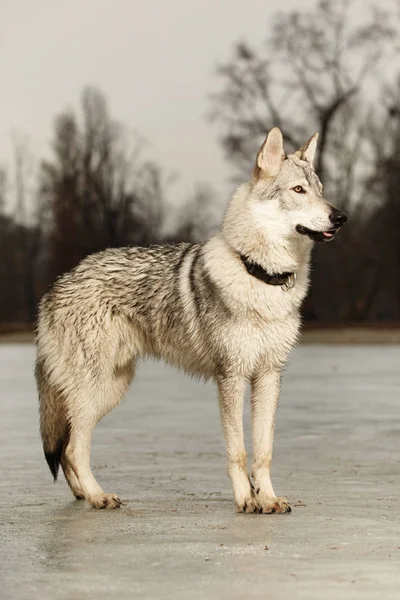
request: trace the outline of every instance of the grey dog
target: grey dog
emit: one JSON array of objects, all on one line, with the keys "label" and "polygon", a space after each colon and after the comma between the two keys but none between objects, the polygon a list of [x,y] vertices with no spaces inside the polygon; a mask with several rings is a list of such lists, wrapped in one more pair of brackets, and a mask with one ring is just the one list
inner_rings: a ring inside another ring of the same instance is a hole
[{"label": "grey dog", "polygon": [[[204,243],[110,249],[87,257],[75,269],[59,278],[40,303],[36,341],[37,349],[36,376],[39,395],[41,432],[46,459],[55,479],[60,464],[75,498],[85,498],[94,508],[117,508],[122,503],[116,494],[104,492],[92,474],[90,466],[91,435],[96,423],[121,401],[134,375],[136,359],[142,355],[159,358],[189,373],[214,380],[218,387],[223,430],[226,442],[228,466],[237,510],[246,512],[283,513],[291,510],[287,499],[275,495],[270,477],[275,413],[279,396],[282,370],[299,333],[301,304],[309,286],[309,264],[313,242],[330,242],[348,217],[325,200],[321,183],[313,168],[317,133],[293,155],[285,156],[281,131],[275,127],[269,133],[258,153],[250,181],[240,186],[227,207],[221,230]],[[250,381],[251,387],[253,453],[252,482],[248,474],[242,422],[245,387]]]}]

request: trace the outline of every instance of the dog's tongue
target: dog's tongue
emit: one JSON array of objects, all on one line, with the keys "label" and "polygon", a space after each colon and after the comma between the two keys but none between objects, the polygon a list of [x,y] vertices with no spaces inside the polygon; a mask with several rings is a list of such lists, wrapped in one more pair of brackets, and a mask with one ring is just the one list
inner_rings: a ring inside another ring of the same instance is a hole
[{"label": "dog's tongue", "polygon": [[333,233],[329,232],[323,232],[323,234],[324,236],[330,238],[328,237],[333,237]]}]

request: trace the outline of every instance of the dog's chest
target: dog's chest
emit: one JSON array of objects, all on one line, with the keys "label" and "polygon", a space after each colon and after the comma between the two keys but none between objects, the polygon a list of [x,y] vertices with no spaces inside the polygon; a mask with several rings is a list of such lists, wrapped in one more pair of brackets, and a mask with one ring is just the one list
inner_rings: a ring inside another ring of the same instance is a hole
[{"label": "dog's chest", "polygon": [[267,320],[257,314],[248,314],[246,318],[237,319],[224,332],[224,348],[226,352],[226,357],[237,363],[237,368],[245,375],[249,377],[260,364],[271,368],[283,366],[287,359],[289,353],[296,341],[300,324],[299,314],[293,312],[281,320],[277,319]]},{"label": "dog's chest", "polygon": [[234,367],[246,376],[250,376],[260,364],[272,368],[279,368],[284,365],[291,350],[297,339],[300,325],[299,307],[306,292],[306,282],[301,281],[299,286],[291,290],[285,291],[281,288],[257,283],[254,286],[250,279],[251,286],[246,285],[237,291],[237,295],[231,305],[231,318],[220,327],[217,335],[222,345],[225,361],[232,362]]}]

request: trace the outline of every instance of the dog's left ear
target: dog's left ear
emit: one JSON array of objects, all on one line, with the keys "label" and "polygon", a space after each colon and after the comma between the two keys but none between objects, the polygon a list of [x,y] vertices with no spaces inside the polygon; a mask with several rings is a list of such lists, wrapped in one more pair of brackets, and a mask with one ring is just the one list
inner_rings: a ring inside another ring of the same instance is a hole
[{"label": "dog's left ear", "polygon": [[307,162],[313,167],[313,163],[317,147],[318,133],[315,133],[301,148],[294,153],[296,157]]},{"label": "dog's left ear", "polygon": [[275,177],[280,170],[282,163],[285,158],[285,155],[283,147],[283,137],[279,127],[274,127],[269,133],[266,139],[260,149],[257,156],[256,164],[253,170],[253,177],[256,179],[262,178]]}]

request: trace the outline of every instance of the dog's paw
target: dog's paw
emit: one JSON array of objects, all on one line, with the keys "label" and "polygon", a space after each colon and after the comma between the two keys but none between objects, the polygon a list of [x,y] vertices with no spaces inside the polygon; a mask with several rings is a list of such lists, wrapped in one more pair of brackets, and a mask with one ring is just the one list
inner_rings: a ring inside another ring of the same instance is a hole
[{"label": "dog's paw", "polygon": [[234,494],[236,509],[237,513],[254,513],[261,512],[258,500],[254,492],[254,488],[250,479],[247,474],[248,473],[242,472],[240,478],[237,478],[234,484]]},{"label": "dog's paw", "polygon": [[257,499],[254,495],[249,495],[241,501],[235,501],[236,507],[236,511],[239,513],[258,513],[262,512],[261,507]]},{"label": "dog's paw", "polygon": [[262,494],[262,492],[258,493],[257,498],[259,505],[261,509],[259,512],[267,514],[278,513],[290,513],[292,509],[286,498],[282,497],[272,497],[272,498]]},{"label": "dog's paw", "polygon": [[100,494],[90,498],[89,502],[92,507],[98,509],[112,509],[119,508],[123,503],[116,494]]}]

